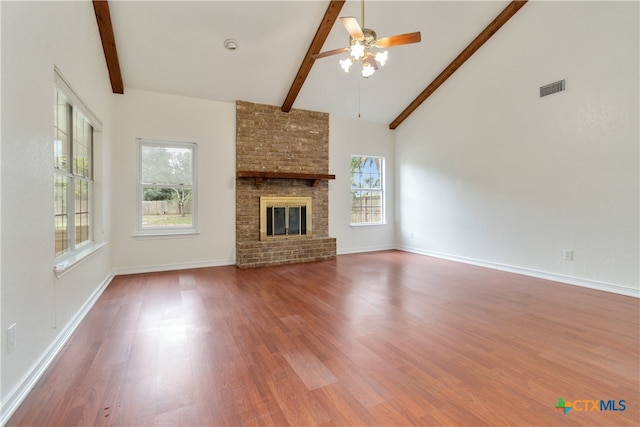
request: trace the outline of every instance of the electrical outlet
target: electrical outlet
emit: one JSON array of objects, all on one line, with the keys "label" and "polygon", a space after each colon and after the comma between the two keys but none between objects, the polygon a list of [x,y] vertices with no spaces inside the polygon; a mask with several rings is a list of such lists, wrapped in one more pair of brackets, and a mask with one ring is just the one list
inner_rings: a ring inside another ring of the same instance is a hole
[{"label": "electrical outlet", "polygon": [[564,260],[567,261],[572,261],[573,259],[573,250],[565,250],[564,253]]},{"label": "electrical outlet", "polygon": [[9,327],[7,331],[7,353],[11,353],[15,350],[17,341],[16,330],[16,325],[15,323],[10,326]]}]

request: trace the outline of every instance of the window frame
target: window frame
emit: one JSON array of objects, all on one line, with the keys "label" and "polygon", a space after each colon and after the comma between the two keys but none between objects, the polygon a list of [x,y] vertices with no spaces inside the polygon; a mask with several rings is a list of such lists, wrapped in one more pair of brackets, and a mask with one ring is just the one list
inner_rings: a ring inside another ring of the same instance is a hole
[{"label": "window frame", "polygon": [[[386,206],[385,177],[386,173],[385,168],[385,164],[386,160],[384,156],[372,155],[351,155],[350,159],[350,190],[351,196],[349,218],[350,216],[350,226],[354,227],[373,226],[377,226],[386,225]],[[372,222],[353,222],[353,191],[374,191],[380,193],[380,217],[381,215],[380,221]],[[351,166],[354,158],[380,159],[380,188],[370,187],[354,187],[354,173],[351,169]]]},{"label": "window frame", "polygon": [[[57,265],[66,265],[71,261],[76,259],[80,253],[85,252],[91,246],[95,244],[94,234],[95,212],[94,193],[95,183],[94,175],[95,163],[95,144],[96,122],[85,113],[86,109],[81,107],[82,103],[66,83],[62,84],[57,78],[54,87],[54,109],[58,110],[59,106],[64,102],[66,121],[66,139],[64,143],[66,152],[67,162],[64,168],[58,167],[57,160],[58,140],[54,134],[54,175],[54,194],[57,192],[58,179],[62,178],[66,183],[63,215],[66,216],[66,243],[64,252],[58,254],[57,247],[58,235],[57,226],[57,211],[54,207],[54,254]],[[89,143],[89,166],[86,174],[79,173],[74,166],[76,162],[76,148],[78,120],[82,120],[82,127],[87,123],[91,130]],[[78,213],[76,198],[76,187],[77,183],[85,183],[87,188],[86,210],[87,220],[87,238],[78,243],[76,220]],[[61,130],[58,118],[59,111],[54,111],[54,131]],[[54,195],[54,203],[57,203],[57,197]]]},{"label": "window frame", "polygon": [[[143,138],[136,138],[137,146],[137,189],[136,193],[137,201],[137,207],[136,230],[134,237],[147,238],[156,238],[190,236],[199,234],[197,226],[197,146],[196,142],[187,142],[163,140]],[[178,225],[156,226],[143,226],[144,206],[144,188],[180,188],[191,187],[191,225],[187,226]],[[192,157],[191,173],[192,185],[160,183],[143,183],[143,147],[161,147],[183,149],[190,149]]]}]

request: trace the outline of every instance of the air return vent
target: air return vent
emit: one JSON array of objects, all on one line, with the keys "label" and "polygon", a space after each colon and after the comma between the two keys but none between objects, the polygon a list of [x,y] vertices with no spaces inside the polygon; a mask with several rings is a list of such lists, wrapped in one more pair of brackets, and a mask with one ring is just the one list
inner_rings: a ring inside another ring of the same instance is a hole
[{"label": "air return vent", "polygon": [[542,98],[555,94],[566,91],[566,80],[562,78],[562,80],[540,87],[540,98]]}]

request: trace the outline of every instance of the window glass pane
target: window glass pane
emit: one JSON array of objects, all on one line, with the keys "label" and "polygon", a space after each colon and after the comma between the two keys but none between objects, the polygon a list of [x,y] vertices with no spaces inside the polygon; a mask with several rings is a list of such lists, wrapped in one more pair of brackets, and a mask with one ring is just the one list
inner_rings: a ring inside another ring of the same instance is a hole
[{"label": "window glass pane", "polygon": [[75,181],[75,240],[76,246],[90,240],[89,239],[89,214],[90,216],[89,207],[89,182],[77,179]]},{"label": "window glass pane", "polygon": [[57,90],[55,94],[54,111],[54,126],[56,127],[66,134],[68,133],[69,114],[69,104],[64,96]]},{"label": "window glass pane", "polygon": [[65,98],[56,90],[54,101],[54,127],[53,131],[54,147],[54,167],[63,170],[68,171],[69,166],[68,162],[69,154],[69,142],[68,135],[69,111],[70,107]]},{"label": "window glass pane", "polygon": [[60,256],[68,251],[69,247],[68,216],[68,190],[69,178],[63,175],[55,174],[54,177],[54,219],[55,241],[55,252],[56,256]]},{"label": "window glass pane", "polygon": [[69,144],[67,135],[57,129],[54,129],[54,167],[61,170],[68,171]]},{"label": "window glass pane", "polygon": [[371,183],[370,188],[381,189],[382,181],[382,158],[373,158],[373,161],[371,165],[370,171],[370,175]]},{"label": "window glass pane", "polygon": [[143,190],[142,213],[142,228],[157,227],[188,227],[193,226],[192,201],[192,189],[181,187],[145,187]]},{"label": "window glass pane", "polygon": [[372,190],[367,192],[357,191],[352,192],[351,223],[374,223],[382,221],[382,206],[381,191]]},{"label": "window glass pane", "polygon": [[141,149],[141,155],[142,169],[141,174],[142,182],[148,184],[190,185],[193,184],[193,149],[186,147],[171,147],[148,145],[143,145]]},{"label": "window glass pane", "polygon": [[353,177],[353,188],[361,188],[362,186],[362,173],[363,172],[359,171],[355,173]]},{"label": "window glass pane", "polygon": [[76,110],[74,116],[75,125],[74,129],[75,131],[73,141],[73,150],[74,158],[73,173],[80,176],[89,178],[91,177],[92,149],[93,129],[83,114]]},{"label": "window glass pane", "polygon": [[381,189],[382,179],[382,159],[374,157],[366,157],[354,156],[352,159],[352,188],[370,188]]}]

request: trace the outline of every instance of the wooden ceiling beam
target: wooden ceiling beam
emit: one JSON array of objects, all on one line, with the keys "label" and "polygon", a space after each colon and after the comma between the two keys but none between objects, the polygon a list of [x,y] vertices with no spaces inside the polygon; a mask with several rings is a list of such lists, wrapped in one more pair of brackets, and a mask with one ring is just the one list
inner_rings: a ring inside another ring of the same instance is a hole
[{"label": "wooden ceiling beam", "polygon": [[124,94],[124,86],[120,67],[118,57],[110,12],[109,5],[107,0],[93,0],[93,5],[101,39],[104,53],[112,88],[113,93]]},{"label": "wooden ceiling beam", "polygon": [[405,109],[389,126],[390,129],[395,129],[452,75],[459,68],[487,41],[519,10],[523,7],[527,0],[513,0],[451,63],[434,79],[416,99],[409,104]]},{"label": "wooden ceiling beam", "polygon": [[290,112],[291,109],[312,67],[314,60],[311,56],[318,53],[324,44],[346,0],[331,0],[329,5],[314,37],[304,58],[285,100],[281,108],[281,112]]}]

